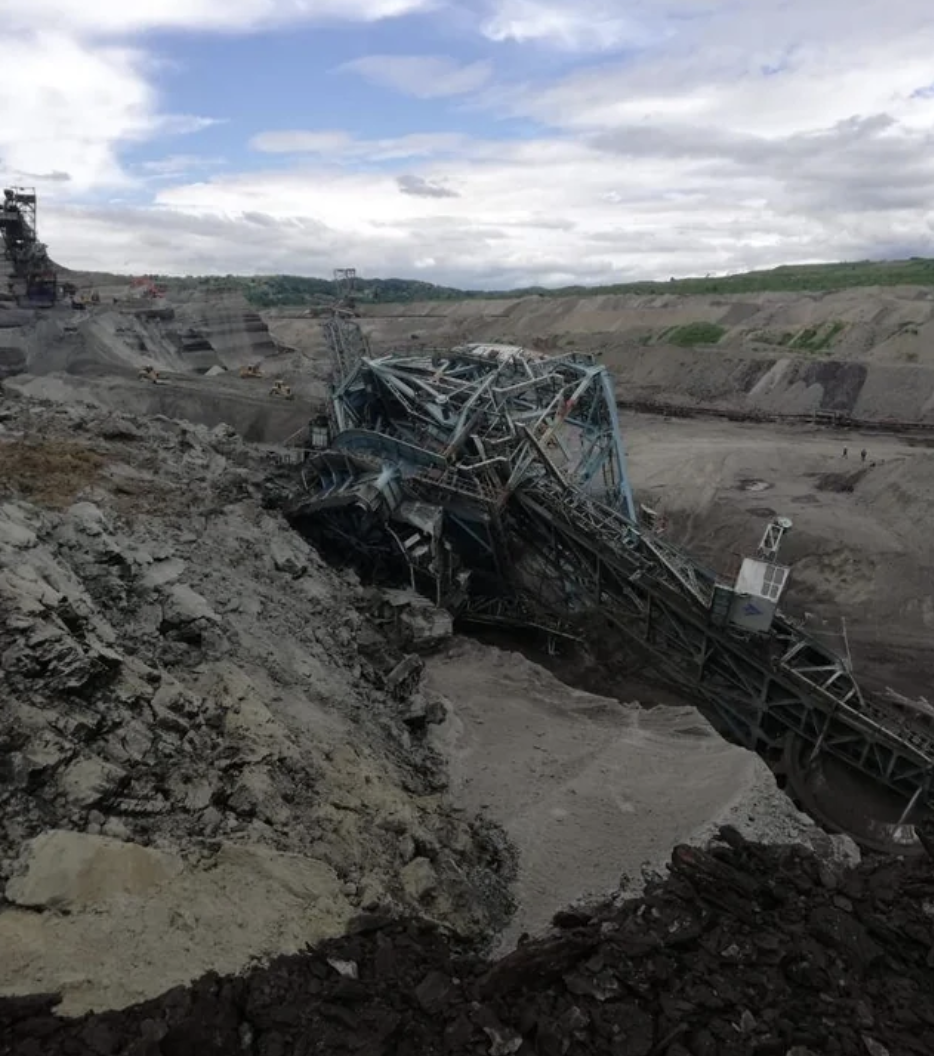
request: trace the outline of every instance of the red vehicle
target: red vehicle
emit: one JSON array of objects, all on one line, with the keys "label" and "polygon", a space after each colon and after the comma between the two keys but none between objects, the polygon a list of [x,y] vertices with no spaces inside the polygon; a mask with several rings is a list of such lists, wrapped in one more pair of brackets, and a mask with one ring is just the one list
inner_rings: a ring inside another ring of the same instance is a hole
[{"label": "red vehicle", "polygon": [[149,276],[131,278],[131,287],[135,289],[140,289],[144,296],[149,297],[154,299],[164,297],[166,292],[165,288],[158,286]]}]

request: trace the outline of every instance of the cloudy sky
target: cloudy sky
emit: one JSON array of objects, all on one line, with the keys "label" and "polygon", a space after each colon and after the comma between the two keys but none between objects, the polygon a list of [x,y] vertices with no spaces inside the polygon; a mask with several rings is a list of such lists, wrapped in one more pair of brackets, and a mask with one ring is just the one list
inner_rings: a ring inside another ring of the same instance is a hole
[{"label": "cloudy sky", "polygon": [[422,0],[1,0],[0,181],[35,185],[40,193],[40,234],[63,265],[132,272],[329,274],[334,267],[476,287],[602,282],[735,271],[790,262],[934,254],[934,17],[923,0]]}]

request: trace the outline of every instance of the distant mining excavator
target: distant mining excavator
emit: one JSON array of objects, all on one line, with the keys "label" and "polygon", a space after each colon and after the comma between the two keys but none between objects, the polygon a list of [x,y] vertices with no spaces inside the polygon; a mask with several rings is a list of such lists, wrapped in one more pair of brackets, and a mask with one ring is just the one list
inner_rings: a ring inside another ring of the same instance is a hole
[{"label": "distant mining excavator", "polygon": [[148,381],[154,384],[160,383],[160,376],[158,371],[150,365],[140,369],[138,375],[138,379]]},{"label": "distant mining excavator", "polygon": [[264,377],[259,364],[243,365],[239,370],[239,376],[242,378],[253,378],[260,379]]},{"label": "distant mining excavator", "polygon": [[56,303],[58,296],[58,277],[44,244],[37,239],[37,196],[34,188],[12,187],[4,190],[0,205],[0,235],[3,245],[3,256],[12,268],[11,287],[21,301],[31,307],[51,307]]},{"label": "distant mining excavator", "polygon": [[510,346],[473,344],[430,352],[373,355],[356,322],[337,312],[324,324],[335,368],[326,424],[316,417],[303,438],[304,457],[283,509],[296,528],[338,559],[352,558],[369,578],[409,583],[464,622],[542,631],[550,641],[581,639],[634,654],[703,713],[724,738],[761,754],[814,818],[874,849],[911,854],[920,847],[915,824],[927,824],[934,807],[934,723],[916,711],[871,698],[857,685],[850,664],[778,609],[790,570],[779,562],[780,543],[792,525],[779,517],[768,525],[757,554],[744,560],[737,578],[725,580],[670,543],[634,506],[611,376],[593,357],[577,354],[549,356]]}]

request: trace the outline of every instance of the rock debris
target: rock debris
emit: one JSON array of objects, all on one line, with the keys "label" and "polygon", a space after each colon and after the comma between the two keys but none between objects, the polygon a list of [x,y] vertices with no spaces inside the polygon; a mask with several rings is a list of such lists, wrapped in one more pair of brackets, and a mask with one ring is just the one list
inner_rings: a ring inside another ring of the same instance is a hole
[{"label": "rock debris", "polygon": [[820,1053],[871,1056],[921,1056],[934,1050],[934,867],[930,859],[870,861],[848,870],[829,866],[807,849],[752,844],[726,826],[706,850],[680,845],[672,854],[667,876],[653,881],[640,899],[557,913],[549,933],[490,963],[436,925],[418,920],[394,921],[371,915],[357,918],[349,935],[234,977],[211,975],[132,1008],[68,1021],[55,1017],[52,995],[0,1001],[0,1052],[7,1056],[203,1056],[207,1054],[419,1056],[801,1056]]}]

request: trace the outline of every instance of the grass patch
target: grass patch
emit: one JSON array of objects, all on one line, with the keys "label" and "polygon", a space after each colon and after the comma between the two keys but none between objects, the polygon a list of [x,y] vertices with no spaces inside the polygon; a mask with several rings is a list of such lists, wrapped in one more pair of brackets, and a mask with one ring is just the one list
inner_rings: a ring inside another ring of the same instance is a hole
[{"label": "grass patch", "polygon": [[829,346],[839,334],[843,331],[845,324],[841,321],[834,321],[815,342],[814,347],[814,351],[821,351]]},{"label": "grass patch", "polygon": [[23,498],[38,505],[60,510],[71,504],[79,492],[96,481],[106,461],[105,457],[74,441],[12,441],[0,444],[0,493],[7,497]]},{"label": "grass patch", "polygon": [[668,342],[683,347],[690,347],[703,344],[715,344],[719,342],[726,332],[725,328],[717,324],[708,322],[696,322],[672,328],[663,335],[663,339]]},{"label": "grass patch", "polygon": [[808,327],[798,332],[787,345],[791,350],[818,353],[827,349],[846,325],[841,321],[834,322],[816,327]]},{"label": "grass patch", "polygon": [[810,350],[812,343],[816,338],[818,332],[816,328],[805,328],[796,335],[790,344],[790,347],[797,350]]}]

